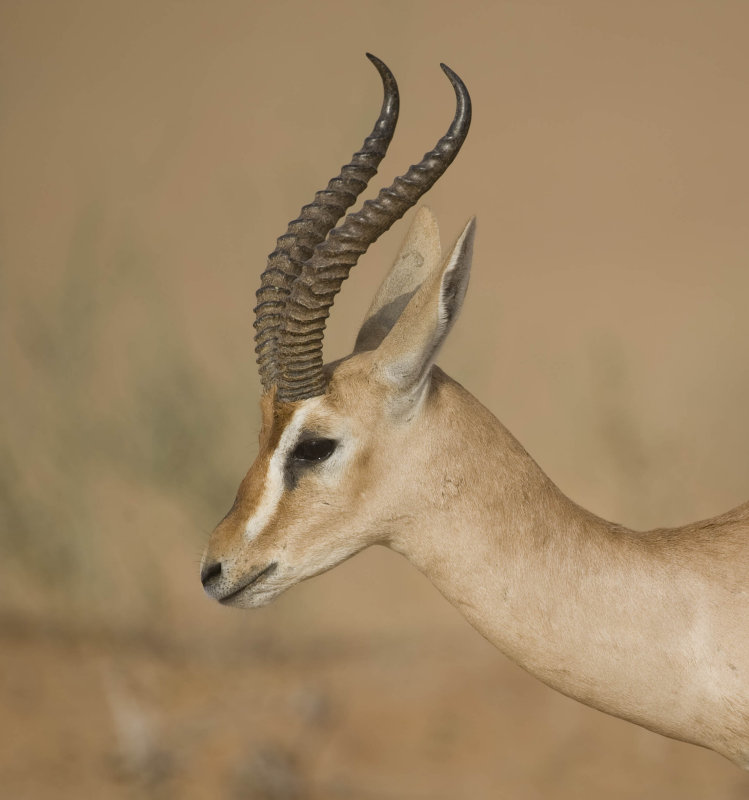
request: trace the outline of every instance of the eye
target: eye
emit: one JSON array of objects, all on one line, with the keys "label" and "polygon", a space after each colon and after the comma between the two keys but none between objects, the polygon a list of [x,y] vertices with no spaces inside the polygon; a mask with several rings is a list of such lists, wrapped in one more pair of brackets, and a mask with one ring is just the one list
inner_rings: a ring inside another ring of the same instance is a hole
[{"label": "eye", "polygon": [[296,446],[291,455],[292,459],[296,461],[309,462],[319,462],[328,458],[333,452],[337,445],[337,441],[325,438],[311,438],[300,441]]}]

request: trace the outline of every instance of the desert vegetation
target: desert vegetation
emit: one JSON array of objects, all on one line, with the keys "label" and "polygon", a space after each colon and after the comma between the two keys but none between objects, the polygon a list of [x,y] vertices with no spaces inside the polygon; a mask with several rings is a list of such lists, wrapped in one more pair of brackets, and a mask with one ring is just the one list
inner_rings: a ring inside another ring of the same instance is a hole
[{"label": "desert vegetation", "polygon": [[[201,594],[197,567],[206,535],[231,504],[237,483],[254,456],[259,390],[251,349],[251,309],[257,280],[278,232],[365,134],[381,98],[364,50],[386,57],[400,80],[403,112],[381,183],[421,156],[425,142],[443,130],[451,98],[436,65],[444,59],[471,84],[475,127],[451,173],[428,197],[449,239],[472,212],[480,219],[473,279],[466,306],[440,364],[489,406],[569,495],[606,517],[643,529],[718,513],[749,498],[749,316],[749,194],[746,9],[737,3],[468,3],[457,18],[454,4],[378,4],[372,12],[330,2],[312,19],[303,4],[220,3],[218,9],[137,3],[121,7],[84,1],[54,4],[5,3],[0,10],[0,664],[0,780],[9,797],[265,798],[269,800],[641,797],[736,800],[749,794],[747,777],[716,755],[666,740],[575,704],[530,679],[482,640],[418,574],[392,554],[376,549],[284,596],[271,608],[241,615],[215,606]],[[328,357],[343,355],[406,226],[402,222],[358,265],[330,322]]]}]

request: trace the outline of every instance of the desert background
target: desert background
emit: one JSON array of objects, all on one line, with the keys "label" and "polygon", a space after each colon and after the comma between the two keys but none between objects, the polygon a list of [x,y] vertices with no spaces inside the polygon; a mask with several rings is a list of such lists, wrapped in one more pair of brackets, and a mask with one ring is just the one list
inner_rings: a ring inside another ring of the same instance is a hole
[{"label": "desert background", "polygon": [[[438,362],[496,414],[565,493],[600,515],[639,529],[680,524],[727,510],[749,498],[749,8],[744,0],[413,2],[0,1],[0,796],[10,798],[259,798],[263,800],[355,800],[645,798],[704,800],[749,798],[749,777],[714,753],[668,740],[576,704],[529,677],[481,638],[417,571],[396,555],[378,547],[291,591],[263,611],[233,612],[207,600],[197,579],[206,536],[227,510],[256,449],[259,387],[251,341],[253,296],[276,236],[361,144],[379,110],[382,88],[365,50],[384,59],[399,80],[402,113],[393,143],[368,197],[433,146],[452,118],[455,96],[437,64],[443,60],[463,77],[474,99],[473,128],[457,161],[426,198],[449,241],[472,213],[479,223],[472,280],[464,310]],[[326,339],[326,358],[344,355],[411,219],[410,213],[363,257],[335,303]]]}]

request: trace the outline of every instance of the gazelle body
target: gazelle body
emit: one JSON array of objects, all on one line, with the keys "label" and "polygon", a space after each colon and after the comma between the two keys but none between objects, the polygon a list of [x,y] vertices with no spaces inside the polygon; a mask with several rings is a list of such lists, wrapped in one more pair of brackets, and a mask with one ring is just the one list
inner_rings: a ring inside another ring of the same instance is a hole
[{"label": "gazelle body", "polygon": [[[233,507],[212,534],[203,562],[202,579],[207,592],[225,605],[262,606],[295,583],[329,569],[372,543],[384,544],[404,555],[501,651],[550,686],[585,703],[669,736],[707,746],[749,769],[749,503],[716,518],[677,529],[637,533],[598,518],[566,498],[497,419],[468,392],[432,364],[455,319],[467,288],[475,226],[471,220],[443,259],[436,221],[428,209],[419,210],[391,271],[373,301],[350,357],[322,368],[320,332],[333,297],[351,267],[335,246],[360,252],[406,210],[382,222],[383,208],[399,190],[399,181],[333,231],[327,203],[324,224],[299,225],[316,214],[314,203],[280,240],[263,278],[258,309],[258,350],[264,387],[259,454],[240,487]],[[410,206],[439,177],[459,149],[470,122],[470,106],[462,82],[446,69],[458,96],[458,112],[448,134],[401,182],[424,171],[454,140],[458,143],[417,191],[406,186]],[[398,92],[387,68],[375,60],[386,85],[386,100],[375,130],[393,132]]]}]

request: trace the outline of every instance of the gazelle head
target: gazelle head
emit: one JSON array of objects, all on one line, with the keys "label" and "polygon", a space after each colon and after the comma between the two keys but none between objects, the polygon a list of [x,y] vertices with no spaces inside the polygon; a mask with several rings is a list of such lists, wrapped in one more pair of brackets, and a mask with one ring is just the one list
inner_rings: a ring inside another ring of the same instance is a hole
[{"label": "gazelle head", "polygon": [[398,90],[393,76],[382,62],[370,55],[383,80],[385,95],[379,118],[362,148],[280,237],[262,278],[256,310],[256,349],[264,392],[261,401],[262,421],[257,458],[241,483],[233,507],[212,534],[203,559],[201,577],[206,592],[223,604],[247,607],[263,605],[297,582],[329,569],[372,543],[385,542],[410,519],[421,490],[420,480],[431,457],[427,434],[430,398],[436,387],[431,365],[455,319],[467,287],[475,223],[471,219],[443,260],[436,221],[426,208],[419,209],[392,268],[375,297],[359,333],[352,356],[324,367],[322,357],[323,330],[334,296],[362,253],[428,190],[452,162],[467,135],[471,116],[470,98],[460,78],[443,65],[457,96],[457,110],[450,128],[423,160],[335,227],[375,173],[393,135],[398,113]]}]

